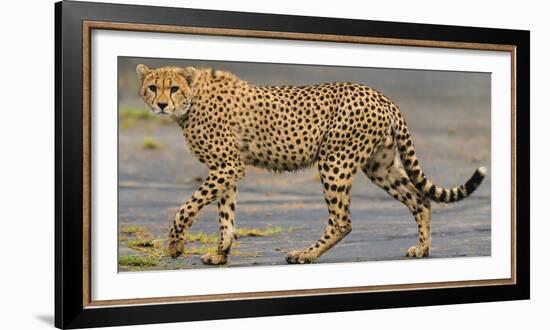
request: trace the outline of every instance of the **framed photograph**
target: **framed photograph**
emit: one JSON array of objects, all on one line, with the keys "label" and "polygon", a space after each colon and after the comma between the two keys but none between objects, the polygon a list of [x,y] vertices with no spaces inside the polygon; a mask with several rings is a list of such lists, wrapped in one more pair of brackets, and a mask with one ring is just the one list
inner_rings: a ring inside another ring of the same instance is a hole
[{"label": "framed photograph", "polygon": [[529,299],[529,31],[325,18],[62,1],[56,4],[56,283],[55,324],[59,329],[311,313],[524,299]]}]

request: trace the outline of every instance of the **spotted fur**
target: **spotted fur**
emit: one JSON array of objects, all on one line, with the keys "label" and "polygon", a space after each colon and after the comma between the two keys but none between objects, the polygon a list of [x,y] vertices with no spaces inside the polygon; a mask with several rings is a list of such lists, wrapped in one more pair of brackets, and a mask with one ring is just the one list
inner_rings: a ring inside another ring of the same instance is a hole
[{"label": "spotted fur", "polygon": [[482,181],[486,173],[485,168],[479,168],[465,184],[449,189],[440,188],[428,180],[420,166],[407,125],[397,106],[382,94],[364,85],[344,82],[297,87],[291,86],[257,86],[240,79],[231,73],[210,69],[167,67],[152,69],[138,64],[137,71],[141,85],[140,93],[151,110],[157,114],[170,116],[180,125],[192,153],[209,168],[209,175],[196,192],[181,206],[174,219],[169,236],[169,252],[174,259],[183,252],[185,234],[202,208],[213,201],[217,201],[219,210],[220,238],[217,253],[204,255],[201,259],[206,265],[227,263],[234,235],[237,183],[245,174],[245,166],[252,165],[275,171],[293,171],[317,164],[329,214],[328,223],[321,237],[308,248],[288,253],[286,259],[290,263],[311,263],[351,232],[350,193],[353,177],[359,169],[391,196],[407,206],[413,215],[418,226],[419,242],[405,252],[407,257],[421,257],[429,255],[431,238],[431,201],[442,203],[456,202],[472,194]]}]

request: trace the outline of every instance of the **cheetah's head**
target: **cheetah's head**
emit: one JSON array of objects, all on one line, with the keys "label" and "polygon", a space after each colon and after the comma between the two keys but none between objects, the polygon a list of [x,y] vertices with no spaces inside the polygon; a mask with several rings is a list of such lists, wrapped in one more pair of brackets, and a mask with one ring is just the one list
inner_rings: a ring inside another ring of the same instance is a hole
[{"label": "cheetah's head", "polygon": [[137,75],[140,82],[140,94],[150,110],[156,114],[163,115],[169,115],[175,118],[181,117],[185,115],[191,106],[192,92],[191,86],[197,70],[192,67],[187,67],[183,68],[177,67],[164,67],[152,69],[140,63],[136,68]]}]

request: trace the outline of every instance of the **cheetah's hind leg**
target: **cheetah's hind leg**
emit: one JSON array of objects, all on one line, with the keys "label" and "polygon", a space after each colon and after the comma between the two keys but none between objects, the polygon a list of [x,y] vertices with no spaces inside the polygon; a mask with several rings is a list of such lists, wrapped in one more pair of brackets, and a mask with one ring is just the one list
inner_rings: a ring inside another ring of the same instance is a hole
[{"label": "cheetah's hind leg", "polygon": [[368,163],[363,169],[364,173],[368,176],[370,180],[383,189],[391,196],[405,205],[413,215],[418,227],[419,243],[406,250],[405,256],[418,258],[428,256],[431,248],[431,209],[430,200],[421,194],[414,186],[410,180],[404,169],[400,167],[400,161],[396,156],[396,151],[392,140],[387,140],[384,146],[380,148]]},{"label": "cheetah's hind leg", "polygon": [[321,237],[314,243],[304,250],[293,251],[287,254],[286,259],[289,264],[297,264],[312,263],[324,253],[330,249],[351,232],[350,197],[351,184],[353,175],[356,171],[354,165],[344,167],[340,166],[334,161],[327,160],[320,160],[318,165],[321,179],[324,189],[324,194],[329,213],[328,223]]}]

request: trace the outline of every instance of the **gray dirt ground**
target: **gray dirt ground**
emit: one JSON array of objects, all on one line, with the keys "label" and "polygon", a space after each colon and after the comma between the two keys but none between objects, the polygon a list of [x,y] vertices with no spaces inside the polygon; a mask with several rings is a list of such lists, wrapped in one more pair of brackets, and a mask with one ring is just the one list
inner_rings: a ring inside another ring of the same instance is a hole
[{"label": "gray dirt ground", "polygon": [[[206,169],[191,156],[179,128],[174,124],[163,124],[152,121],[138,121],[133,127],[119,129],[119,226],[144,225],[155,237],[164,239],[177,207],[191,195],[206,175]],[[306,247],[317,239],[325,226],[327,215],[320,184],[314,168],[295,173],[277,174],[249,167],[247,174],[240,184],[237,208],[237,228],[249,228],[282,227],[281,233],[266,237],[240,237],[227,267],[258,265],[282,265],[287,251]],[[488,97],[467,98],[450,90],[434,99],[432,95],[411,95],[387,84],[383,92],[399,104],[411,129],[421,164],[428,176],[439,185],[450,186],[461,184],[480,166],[490,167],[490,108]],[[404,251],[417,242],[416,224],[406,208],[368,180],[361,172],[357,174],[352,191],[352,215],[353,231],[341,242],[317,261],[323,263],[404,259]],[[433,205],[432,240],[431,258],[486,256],[491,255],[490,191],[491,179],[490,170],[487,179],[472,197],[453,205]],[[202,265],[198,255],[186,255],[174,260],[163,256],[157,265],[146,269],[176,269],[210,267]],[[217,208],[213,203],[200,213],[191,231],[196,232],[201,230],[209,234],[217,233]],[[144,136],[153,136],[163,144],[162,148],[149,150],[142,147],[141,143]],[[119,241],[119,256],[140,253],[128,247],[126,241]],[[134,98],[121,99],[120,107],[140,105],[139,100]],[[119,267],[121,271],[134,270],[138,268]]]}]

